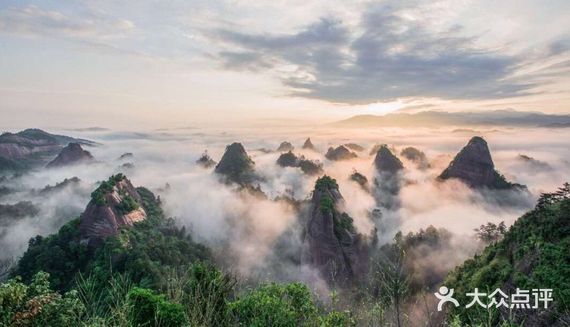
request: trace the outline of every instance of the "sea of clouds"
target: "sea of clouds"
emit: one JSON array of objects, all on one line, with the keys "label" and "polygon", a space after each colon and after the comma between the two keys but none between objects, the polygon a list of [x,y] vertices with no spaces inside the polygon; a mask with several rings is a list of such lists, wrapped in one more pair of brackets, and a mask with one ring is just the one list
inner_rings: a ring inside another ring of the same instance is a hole
[{"label": "sea of clouds", "polygon": [[[565,182],[570,170],[569,129],[548,129],[481,128],[477,130],[376,128],[358,130],[320,127],[316,128],[288,128],[223,130],[207,129],[179,129],[151,131],[142,133],[111,131],[86,132],[49,130],[49,132],[84,138],[99,142],[99,146],[86,148],[98,160],[97,164],[51,169],[38,169],[20,176],[7,178],[2,184],[14,190],[0,199],[0,203],[11,204],[20,201],[32,201],[40,210],[37,215],[14,220],[0,227],[0,259],[16,258],[26,251],[28,240],[36,235],[48,235],[57,231],[65,222],[80,216],[98,182],[118,172],[124,172],[135,186],[145,186],[160,196],[165,212],[192,233],[195,239],[210,246],[217,261],[247,278],[289,280],[314,280],[314,271],[300,265],[295,256],[302,246],[302,233],[307,211],[303,205],[299,208],[286,201],[274,201],[276,197],[288,196],[300,202],[309,199],[317,177],[304,175],[300,169],[275,165],[280,153],[274,151],[282,141],[290,141],[295,147],[295,153],[323,163],[325,172],[337,180],[345,201],[341,209],[352,217],[359,232],[367,235],[376,227],[380,243],[390,242],[397,231],[414,232],[431,225],[446,228],[459,240],[473,239],[473,229],[487,222],[506,222],[508,226],[533,206],[540,193],[554,190]],[[477,193],[458,181],[438,182],[436,178],[471,137],[476,135],[483,136],[488,142],[496,167],[509,181],[527,185],[530,193],[526,195],[486,191]],[[255,163],[255,172],[263,178],[259,185],[268,198],[257,197],[222,183],[213,171],[196,165],[196,161],[206,149],[214,160],[219,161],[227,145],[233,142],[241,142]],[[405,169],[398,178],[400,191],[388,200],[398,203],[388,208],[381,206],[382,218],[375,221],[370,218],[370,212],[379,206],[377,193],[367,191],[348,178],[355,170],[366,176],[370,184],[378,177],[373,165],[374,155],[370,155],[370,149],[376,144],[387,144],[403,161]],[[353,160],[332,162],[323,157],[328,147],[351,142],[362,145],[365,149]],[[424,169],[398,155],[407,146],[416,147],[427,155],[431,167]],[[77,187],[43,196],[37,194],[37,190],[75,176],[83,182]],[[472,254],[471,250],[457,251],[450,265],[458,264]],[[538,166],[520,159],[518,154],[524,154],[547,164]],[[308,136],[318,150],[302,150],[301,146]],[[125,152],[132,152],[135,157],[122,160],[117,159]],[[133,162],[134,168],[120,167],[125,162]],[[496,198],[509,198],[507,202],[497,203]]]}]

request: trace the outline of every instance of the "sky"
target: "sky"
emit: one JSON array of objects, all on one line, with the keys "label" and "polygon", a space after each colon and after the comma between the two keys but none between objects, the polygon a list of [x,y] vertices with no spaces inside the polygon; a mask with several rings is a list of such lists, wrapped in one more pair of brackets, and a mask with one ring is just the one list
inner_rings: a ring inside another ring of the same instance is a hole
[{"label": "sky", "polygon": [[570,113],[570,1],[506,0],[500,1],[438,0],[432,1],[396,0],[379,1],[285,0],[262,1],[242,0],[217,1],[193,0],[150,1],[146,0],[50,1],[2,0],[0,6],[0,128],[94,126],[135,129],[159,127],[263,124],[318,124],[361,114],[382,114],[393,111],[514,109],[555,113]]}]

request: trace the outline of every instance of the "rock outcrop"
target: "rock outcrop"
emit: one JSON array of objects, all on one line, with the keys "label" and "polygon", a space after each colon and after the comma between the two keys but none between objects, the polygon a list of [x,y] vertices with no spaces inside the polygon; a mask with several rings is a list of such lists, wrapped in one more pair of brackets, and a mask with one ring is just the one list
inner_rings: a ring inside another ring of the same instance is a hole
[{"label": "rock outcrop", "polygon": [[320,162],[307,159],[303,156],[298,157],[291,151],[285,153],[281,154],[276,163],[282,167],[297,167],[301,169],[305,174],[311,175],[315,175],[323,173],[322,165]]},{"label": "rock outcrop", "polygon": [[390,150],[386,145],[381,145],[377,153],[375,158],[374,163],[376,170],[380,173],[392,173],[390,174],[396,173],[404,168],[402,163]]},{"label": "rock outcrop", "polygon": [[302,149],[315,150],[315,147],[312,142],[310,138],[307,138],[302,147]]},{"label": "rock outcrop", "polygon": [[424,152],[417,149],[418,148],[410,147],[406,147],[401,151],[400,155],[403,157],[416,164],[419,169],[426,169],[430,167],[429,161],[428,161],[427,157]]},{"label": "rock outcrop", "polygon": [[345,146],[341,145],[336,148],[330,147],[325,155],[326,158],[332,161],[349,160],[357,157],[357,155],[353,152],[352,152],[347,148]]},{"label": "rock outcrop", "polygon": [[198,165],[203,167],[204,168],[210,168],[216,165],[217,163],[211,158],[207,152],[206,150],[196,162]]},{"label": "rock outcrop", "polygon": [[350,180],[354,181],[355,182],[363,189],[367,191],[369,190],[369,185],[368,180],[365,176],[358,172],[359,171],[354,170],[352,174],[350,176]]},{"label": "rock outcrop", "polygon": [[287,142],[285,141],[280,144],[276,151],[281,152],[285,152],[292,151],[294,150],[294,146],[289,142]]},{"label": "rock outcrop", "polygon": [[399,172],[403,170],[404,167],[402,163],[391,151],[386,145],[381,145],[375,156],[374,164],[377,174],[374,179],[372,192],[376,202],[377,206],[391,210],[397,210],[401,205],[399,194],[400,192],[402,181]]},{"label": "rock outcrop", "polygon": [[100,185],[92,194],[91,200],[80,218],[80,238],[90,244],[96,243],[111,235],[116,235],[121,227],[126,226],[131,226],[135,223],[145,220],[147,215],[143,207],[142,199],[138,192],[128,179],[122,173],[111,177]]},{"label": "rock outcrop", "polygon": [[276,162],[279,166],[284,167],[297,167],[298,165],[298,158],[291,150],[287,152],[280,155]]},{"label": "rock outcrop", "polygon": [[323,173],[323,165],[319,161],[306,159],[302,156],[301,156],[298,162],[298,166],[305,174],[310,175],[318,175]]},{"label": "rock outcrop", "polygon": [[67,166],[72,165],[94,163],[95,159],[94,158],[89,151],[83,150],[79,143],[69,143],[66,147],[61,150],[57,157],[47,164],[46,168],[51,168]]},{"label": "rock outcrop", "polygon": [[368,251],[366,242],[361,234],[357,233],[350,216],[339,209],[344,201],[335,180],[326,175],[317,180],[311,201],[310,215],[307,222],[302,254],[301,262],[317,269],[324,280],[333,285],[347,286],[362,276],[367,271],[368,261]]},{"label": "rock outcrop", "polygon": [[505,178],[495,170],[493,161],[486,141],[482,138],[476,136],[471,139],[465,147],[463,147],[446,169],[439,176],[440,181],[454,178],[460,180],[470,187],[475,188],[504,189],[519,188],[524,187],[519,184],[514,184],[507,182]]},{"label": "rock outcrop", "polygon": [[252,183],[256,178],[254,168],[255,163],[248,155],[242,144],[237,142],[228,145],[220,161],[215,168],[215,172],[224,178],[226,182],[232,182],[243,186]]}]

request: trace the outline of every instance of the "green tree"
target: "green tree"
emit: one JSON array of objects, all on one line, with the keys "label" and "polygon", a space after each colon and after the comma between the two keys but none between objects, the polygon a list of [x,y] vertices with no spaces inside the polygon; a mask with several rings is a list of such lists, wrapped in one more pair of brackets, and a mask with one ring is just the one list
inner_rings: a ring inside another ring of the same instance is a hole
[{"label": "green tree", "polygon": [[230,304],[230,308],[235,318],[238,325],[255,327],[268,326],[299,326],[308,324],[316,318],[317,309],[312,299],[309,289],[304,285],[300,283],[293,283],[283,285],[272,283],[263,285],[258,288],[253,290]]},{"label": "green tree", "polygon": [[5,326],[73,326],[78,325],[85,310],[85,308],[79,298],[77,291],[72,291],[68,292],[63,296],[51,289],[49,283],[49,274],[42,272],[38,272],[33,278],[31,283],[28,285],[23,284],[19,278],[12,279],[0,285],[0,325]]}]

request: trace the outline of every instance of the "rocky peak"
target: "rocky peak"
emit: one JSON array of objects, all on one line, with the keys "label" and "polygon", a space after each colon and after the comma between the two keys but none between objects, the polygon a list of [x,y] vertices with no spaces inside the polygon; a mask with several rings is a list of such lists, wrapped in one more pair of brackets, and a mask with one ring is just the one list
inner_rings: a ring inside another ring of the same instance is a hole
[{"label": "rocky peak", "polygon": [[304,149],[315,150],[315,147],[312,142],[310,138],[311,137],[307,138],[302,147]]},{"label": "rocky peak", "polygon": [[255,179],[254,170],[254,162],[248,155],[242,144],[237,142],[227,146],[224,154],[215,169],[216,173],[224,177],[228,182],[232,182],[243,185],[251,183]]},{"label": "rocky peak", "polygon": [[355,170],[353,170],[353,172],[350,176],[350,180],[355,182],[363,189],[367,191],[369,190],[369,188],[368,179],[362,174]]},{"label": "rocky peak", "polygon": [[406,147],[401,151],[400,155],[410,161],[411,161],[416,164],[418,168],[423,169],[427,169],[430,165],[428,160],[427,157],[424,152],[414,147]]},{"label": "rocky peak", "polygon": [[138,192],[128,179],[123,174],[117,174],[102,183],[91,195],[91,200],[87,206],[80,219],[80,231],[81,239],[91,243],[94,241],[99,241],[111,235],[116,235],[121,227],[126,226],[131,226],[135,223],[146,219],[147,215],[143,207],[142,199]]},{"label": "rocky peak", "polygon": [[387,172],[388,173],[396,173],[404,168],[402,163],[390,150],[386,145],[381,145],[376,155],[374,162],[376,168],[379,173]]},{"label": "rocky peak", "polygon": [[282,167],[297,167],[298,165],[298,158],[292,151],[288,151],[288,152],[281,154],[277,160],[277,164]]},{"label": "rocky peak", "polygon": [[205,168],[210,168],[216,165],[216,163],[209,155],[207,151],[206,150],[196,162],[196,164],[197,164]]},{"label": "rocky peak", "polygon": [[289,151],[280,155],[276,163],[282,167],[297,167],[301,169],[305,174],[312,175],[316,175],[322,173],[322,165],[320,162],[307,159],[302,155],[298,157],[291,151]]},{"label": "rocky peak", "polygon": [[358,157],[355,153],[350,151],[347,147],[346,147],[342,145],[336,148],[330,147],[325,155],[326,158],[333,161],[346,160],[352,159]]},{"label": "rocky peak", "polygon": [[81,164],[88,163],[93,163],[95,160],[89,151],[83,150],[79,143],[70,143],[62,149],[55,159],[48,163],[46,167],[50,168],[57,167],[61,167],[71,165]]},{"label": "rocky peak", "polygon": [[360,276],[366,271],[367,263],[367,251],[362,236],[356,232],[352,218],[347,214],[339,210],[344,201],[336,181],[325,175],[317,180],[312,196],[310,214],[306,227],[305,238],[303,242],[302,263],[312,266],[319,270],[323,278],[331,284],[346,285]]},{"label": "rocky peak", "polygon": [[285,152],[292,151],[294,150],[294,146],[289,142],[285,142],[287,141],[283,142],[282,142],[277,149],[278,152]]},{"label": "rocky peak", "polygon": [[475,188],[481,188],[483,187],[495,189],[506,189],[517,185],[508,182],[494,169],[494,165],[487,142],[483,138],[475,136],[471,139],[465,147],[463,147],[446,169],[441,174],[439,178],[443,180],[454,178],[459,179],[469,186]]}]

